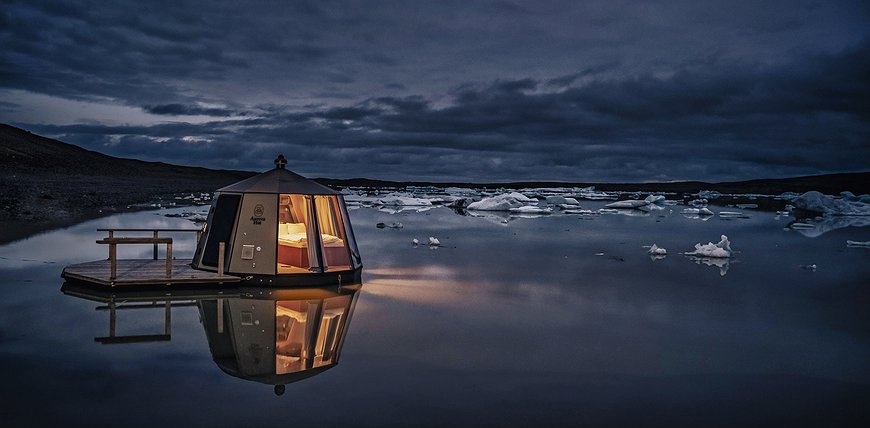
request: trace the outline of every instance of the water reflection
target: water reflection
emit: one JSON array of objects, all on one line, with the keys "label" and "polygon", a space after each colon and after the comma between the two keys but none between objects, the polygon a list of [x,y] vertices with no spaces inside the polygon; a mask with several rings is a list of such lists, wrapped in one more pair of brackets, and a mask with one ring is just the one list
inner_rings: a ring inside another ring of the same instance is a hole
[{"label": "water reflection", "polygon": [[[361,284],[340,287],[279,289],[251,288],[225,289],[167,289],[163,288],[116,290],[66,283],[60,288],[64,294],[101,303],[96,309],[109,313],[108,335],[94,338],[96,342],[107,345],[170,341],[172,328],[172,309],[187,306],[197,306],[212,357],[220,369],[231,376],[275,386],[275,394],[282,395],[286,385],[316,375],[337,365]],[[130,311],[147,309],[164,311],[164,329],[160,334],[117,335],[117,327],[123,320],[120,314]]]}]

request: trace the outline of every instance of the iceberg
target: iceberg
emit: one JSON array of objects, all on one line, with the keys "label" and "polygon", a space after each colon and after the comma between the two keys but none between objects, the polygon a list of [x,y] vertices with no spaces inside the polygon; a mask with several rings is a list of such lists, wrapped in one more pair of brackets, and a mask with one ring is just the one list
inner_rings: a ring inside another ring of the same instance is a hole
[{"label": "iceberg", "polygon": [[704,199],[713,199],[721,197],[721,193],[717,191],[705,190],[703,190],[698,193],[698,197]]},{"label": "iceberg", "polygon": [[661,195],[649,195],[648,197],[643,200],[648,204],[664,204],[665,202],[665,197]]},{"label": "iceberg", "polygon": [[428,199],[391,194],[384,197],[377,199],[376,204],[387,206],[430,206],[433,204]]},{"label": "iceberg", "polygon": [[645,207],[655,204],[662,205],[665,201],[665,197],[660,195],[648,195],[644,200],[632,199],[624,200],[615,202],[605,205],[605,207],[622,209],[629,208],[635,208],[639,209]]},{"label": "iceberg", "polygon": [[861,201],[839,198],[835,198],[829,195],[825,195],[817,191],[811,191],[805,193],[794,199],[790,202],[796,207],[808,211],[820,213],[827,215],[838,216],[870,216],[870,203],[861,202]]},{"label": "iceberg", "polygon": [[683,253],[686,255],[713,258],[729,258],[732,253],[730,246],[730,242],[726,235],[721,235],[721,239],[717,244],[709,243],[703,245],[699,243],[695,245],[695,251]]},{"label": "iceberg", "polygon": [[667,255],[667,250],[664,248],[659,247],[655,244],[654,244],[648,249],[648,254],[653,255],[661,255],[659,256]]},{"label": "iceberg", "polygon": [[521,206],[523,207],[512,208],[508,210],[512,213],[527,214],[548,214],[552,213],[552,209],[548,208],[543,208],[535,206]]},{"label": "iceberg", "polygon": [[702,216],[710,216],[714,215],[714,212],[705,207],[701,208],[687,208],[683,209],[682,214],[687,214],[691,215],[692,214]]},{"label": "iceberg", "polygon": [[483,199],[479,201],[471,203],[467,206],[467,210],[494,211],[508,211],[512,208],[518,208],[529,203],[535,203],[538,201],[516,192],[503,194]]},{"label": "iceberg", "polygon": [[731,219],[735,218],[742,219],[746,219],[750,218],[750,216],[746,214],[739,212],[726,211],[722,211],[720,212],[719,213],[719,217],[725,219]]},{"label": "iceberg", "polygon": [[634,200],[630,199],[628,200],[624,200],[615,202],[605,205],[605,207],[610,208],[619,208],[623,209],[628,208],[636,208],[644,206],[650,204],[644,200]]}]

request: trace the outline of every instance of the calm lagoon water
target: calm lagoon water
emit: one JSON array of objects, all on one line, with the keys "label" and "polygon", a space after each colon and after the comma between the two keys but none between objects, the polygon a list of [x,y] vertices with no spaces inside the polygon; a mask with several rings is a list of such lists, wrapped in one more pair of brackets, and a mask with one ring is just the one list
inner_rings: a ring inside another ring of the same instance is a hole
[{"label": "calm lagoon water", "polygon": [[[62,293],[60,271],[67,264],[106,258],[106,248],[95,244],[98,227],[193,227],[187,220],[162,216],[182,209],[120,214],[0,246],[0,355],[3,426],[61,425],[66,426],[268,426],[623,425],[721,425],[752,424],[867,425],[870,413],[870,249],[846,247],[845,240],[870,241],[870,227],[837,229],[812,239],[785,227],[790,218],[776,218],[774,213],[746,210],[750,219],[692,221],[673,207],[645,216],[605,215],[590,217],[567,215],[512,219],[465,217],[446,208],[391,214],[366,207],[350,211],[364,263],[363,280],[336,367],[289,385],[279,397],[271,385],[227,375],[214,361],[205,327],[212,319],[197,304],[172,308],[170,341],[105,345],[94,340],[107,335],[110,320],[104,304]],[[119,311],[115,327],[119,335],[163,334],[166,313],[160,303],[156,308]],[[726,266],[709,265],[680,254],[700,242],[717,241],[725,233],[737,252]],[[189,236],[176,235],[175,257],[191,257],[195,243]],[[650,259],[643,246],[655,243],[671,253],[661,260]],[[120,249],[122,257],[150,257],[150,247]],[[412,238],[426,243],[430,235],[440,239],[442,247],[411,246]],[[374,225],[399,221],[403,229],[378,229]]]}]

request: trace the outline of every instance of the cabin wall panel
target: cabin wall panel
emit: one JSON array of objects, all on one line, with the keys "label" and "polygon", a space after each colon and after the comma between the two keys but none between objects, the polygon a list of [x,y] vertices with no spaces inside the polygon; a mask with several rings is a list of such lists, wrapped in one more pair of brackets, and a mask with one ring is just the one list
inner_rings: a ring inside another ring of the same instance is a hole
[{"label": "cabin wall panel", "polygon": [[[276,194],[244,194],[239,212],[234,243],[228,272],[240,274],[251,274],[272,275],[276,273],[277,218],[278,208],[277,210],[278,199]],[[242,259],[244,245],[253,245],[255,249],[253,259]]]}]

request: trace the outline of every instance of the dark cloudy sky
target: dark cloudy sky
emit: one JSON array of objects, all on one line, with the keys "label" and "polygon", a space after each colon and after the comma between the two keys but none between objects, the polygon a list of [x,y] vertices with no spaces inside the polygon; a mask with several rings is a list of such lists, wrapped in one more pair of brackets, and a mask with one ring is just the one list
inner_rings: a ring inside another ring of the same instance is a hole
[{"label": "dark cloudy sky", "polygon": [[291,168],[308,176],[481,181],[549,180],[636,181],[684,179],[724,180],[870,170],[870,1],[737,0],[637,1],[325,1],[4,1],[0,13],[0,121],[112,155],[211,167],[265,170],[279,151],[289,158]]}]

